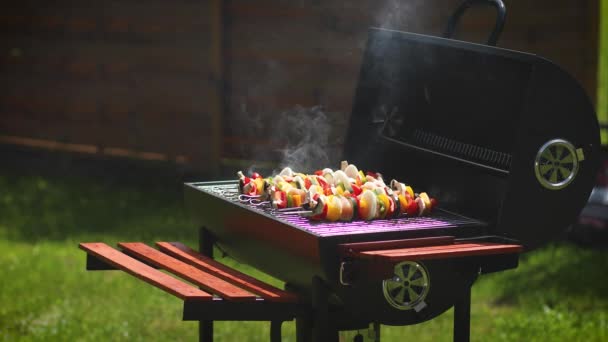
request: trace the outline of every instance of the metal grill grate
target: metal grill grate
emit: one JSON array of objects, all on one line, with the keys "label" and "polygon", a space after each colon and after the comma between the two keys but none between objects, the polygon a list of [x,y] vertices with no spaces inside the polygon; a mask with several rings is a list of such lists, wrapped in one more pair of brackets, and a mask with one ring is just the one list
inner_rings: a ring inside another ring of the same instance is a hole
[{"label": "metal grill grate", "polygon": [[196,185],[199,190],[211,193],[231,202],[243,204],[252,210],[266,213],[283,222],[300,228],[323,237],[345,235],[362,234],[410,230],[432,229],[443,228],[451,228],[474,225],[485,225],[481,222],[440,209],[435,210],[431,216],[419,217],[401,217],[392,219],[388,219],[368,221],[357,220],[349,222],[317,222],[301,216],[292,214],[288,214],[275,210],[268,204],[252,204],[239,201],[238,185],[235,183],[225,184],[214,184]]}]

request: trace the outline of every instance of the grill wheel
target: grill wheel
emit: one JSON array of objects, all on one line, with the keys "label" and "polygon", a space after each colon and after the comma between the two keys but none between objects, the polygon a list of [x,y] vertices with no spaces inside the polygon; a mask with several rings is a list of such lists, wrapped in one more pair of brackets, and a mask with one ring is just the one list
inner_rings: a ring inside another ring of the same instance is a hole
[{"label": "grill wheel", "polygon": [[553,139],[544,144],[539,150],[537,154],[534,166],[535,174],[538,180],[542,186],[550,190],[559,190],[570,184],[575,178],[579,168],[579,159],[574,145],[567,141],[562,139]]},{"label": "grill wheel", "polygon": [[403,261],[394,266],[394,276],[382,282],[384,296],[387,302],[393,307],[400,310],[408,310],[413,309],[419,311],[426,306],[424,300],[428,293],[430,286],[430,281],[428,272],[423,265],[412,261]]}]

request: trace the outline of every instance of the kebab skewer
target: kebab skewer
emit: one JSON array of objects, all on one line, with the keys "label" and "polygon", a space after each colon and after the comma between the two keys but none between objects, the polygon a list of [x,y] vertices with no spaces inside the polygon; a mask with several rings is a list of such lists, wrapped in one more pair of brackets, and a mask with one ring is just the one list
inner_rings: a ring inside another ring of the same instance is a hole
[{"label": "kebab skewer", "polygon": [[295,172],[290,168],[283,169],[277,176],[264,179],[258,173],[253,173],[250,177],[246,177],[242,172],[238,172],[239,180],[239,191],[243,194],[263,200],[269,200],[273,208],[283,210],[290,208],[299,207],[306,210],[312,214],[311,219],[333,221],[348,221],[356,219],[371,220],[398,217],[403,215],[412,216],[418,216],[428,214],[436,204],[436,200],[431,198],[425,193],[415,194],[411,187],[395,180],[390,181],[390,187],[385,184],[381,174],[372,172],[365,174],[353,165],[343,161],[341,165],[341,170],[334,171],[329,168],[317,171],[310,175]]}]

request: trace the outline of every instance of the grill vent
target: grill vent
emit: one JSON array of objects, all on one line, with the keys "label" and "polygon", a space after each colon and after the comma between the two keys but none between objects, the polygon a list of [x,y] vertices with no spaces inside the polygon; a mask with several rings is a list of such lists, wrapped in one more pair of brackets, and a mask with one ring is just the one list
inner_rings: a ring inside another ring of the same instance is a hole
[{"label": "grill vent", "polygon": [[512,156],[507,153],[495,151],[487,148],[462,142],[420,130],[415,130],[411,137],[413,141],[417,146],[425,148],[478,163],[506,170],[510,168]]}]

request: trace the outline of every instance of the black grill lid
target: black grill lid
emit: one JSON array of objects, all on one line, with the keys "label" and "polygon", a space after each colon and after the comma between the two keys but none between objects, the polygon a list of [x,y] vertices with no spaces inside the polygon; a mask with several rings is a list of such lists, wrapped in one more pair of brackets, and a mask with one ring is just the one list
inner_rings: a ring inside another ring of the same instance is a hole
[{"label": "black grill lid", "polygon": [[599,131],[594,111],[588,98],[578,83],[558,66],[535,55],[478,44],[397,31],[371,28],[361,69],[345,146],[345,158],[365,169],[383,170],[386,178],[396,177],[433,194],[448,209],[489,222],[493,233],[519,239],[529,248],[546,241],[574,221],[589,196],[599,161]]}]

